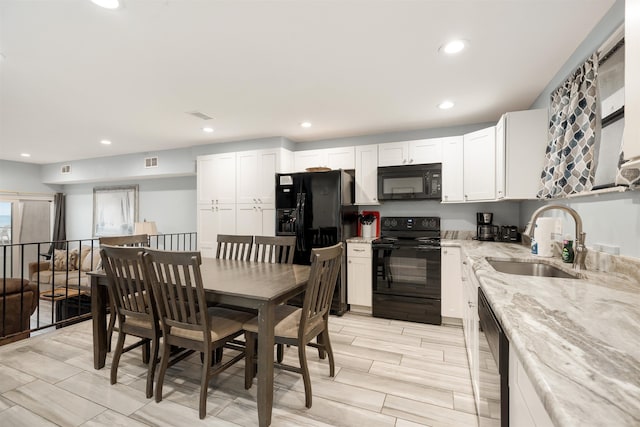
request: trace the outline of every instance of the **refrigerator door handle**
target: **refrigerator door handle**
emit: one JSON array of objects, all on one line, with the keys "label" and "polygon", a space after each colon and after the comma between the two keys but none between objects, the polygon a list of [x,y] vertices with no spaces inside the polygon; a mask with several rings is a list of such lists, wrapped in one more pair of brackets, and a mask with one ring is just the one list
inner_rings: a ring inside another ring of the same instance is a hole
[{"label": "refrigerator door handle", "polygon": [[305,220],[305,207],[306,193],[300,193],[300,222],[298,227],[300,238],[301,249],[304,253],[307,249],[306,246],[305,225],[306,227]]}]

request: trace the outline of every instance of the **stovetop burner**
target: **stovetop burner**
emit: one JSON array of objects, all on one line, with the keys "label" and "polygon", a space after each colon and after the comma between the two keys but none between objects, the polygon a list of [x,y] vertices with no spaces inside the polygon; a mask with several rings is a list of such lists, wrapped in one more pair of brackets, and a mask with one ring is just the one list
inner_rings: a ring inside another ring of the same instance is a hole
[{"label": "stovetop burner", "polygon": [[440,217],[383,217],[381,220],[381,237],[373,242],[373,244],[419,245],[440,246]]}]

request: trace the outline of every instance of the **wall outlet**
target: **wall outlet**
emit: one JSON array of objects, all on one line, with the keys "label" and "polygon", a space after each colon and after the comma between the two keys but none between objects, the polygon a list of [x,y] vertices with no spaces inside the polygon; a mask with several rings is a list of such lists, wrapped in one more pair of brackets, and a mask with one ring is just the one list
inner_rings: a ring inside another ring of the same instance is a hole
[{"label": "wall outlet", "polygon": [[619,246],[606,244],[596,243],[594,246],[594,250],[603,252],[608,254],[615,255],[619,255],[620,253],[620,248]]}]

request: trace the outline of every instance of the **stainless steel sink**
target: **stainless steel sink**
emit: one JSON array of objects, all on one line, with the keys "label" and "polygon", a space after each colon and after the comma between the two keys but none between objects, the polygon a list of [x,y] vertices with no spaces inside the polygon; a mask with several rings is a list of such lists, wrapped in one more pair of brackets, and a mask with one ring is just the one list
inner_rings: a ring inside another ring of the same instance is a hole
[{"label": "stainless steel sink", "polygon": [[560,278],[577,279],[581,277],[576,273],[570,273],[551,265],[540,262],[532,261],[497,260],[488,258],[488,262],[495,270],[499,272],[517,275],[547,277]]}]

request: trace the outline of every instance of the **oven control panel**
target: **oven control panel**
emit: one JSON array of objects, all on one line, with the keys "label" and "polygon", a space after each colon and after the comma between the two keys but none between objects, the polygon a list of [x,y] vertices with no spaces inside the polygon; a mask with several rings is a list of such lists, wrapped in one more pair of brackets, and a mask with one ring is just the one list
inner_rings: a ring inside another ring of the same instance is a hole
[{"label": "oven control panel", "polygon": [[406,231],[410,230],[421,231],[440,231],[440,217],[383,217],[381,220],[381,231]]}]

